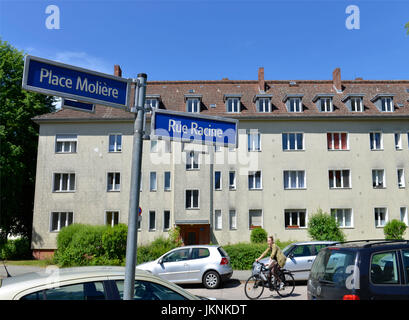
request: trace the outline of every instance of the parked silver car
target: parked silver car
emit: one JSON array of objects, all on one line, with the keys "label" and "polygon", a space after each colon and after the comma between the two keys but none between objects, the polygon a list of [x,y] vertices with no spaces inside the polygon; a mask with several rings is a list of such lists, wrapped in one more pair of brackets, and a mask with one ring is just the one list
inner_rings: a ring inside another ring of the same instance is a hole
[{"label": "parked silver car", "polygon": [[[302,242],[292,243],[282,250],[285,256],[286,254],[287,260],[284,268],[292,272],[293,276],[296,281],[303,280],[308,280],[311,268],[316,256],[321,249],[328,246],[335,244],[337,242],[331,241],[311,241],[307,242]],[[269,257],[259,260],[263,263],[268,263]]]},{"label": "parked silver car", "polygon": [[170,251],[153,261],[138,265],[136,267],[143,270],[146,270],[162,278],[175,283],[202,283],[207,288],[211,289],[218,288],[222,282],[228,279],[232,276],[233,271],[230,265],[230,259],[228,255],[221,246],[214,245],[196,245],[192,246],[186,246],[174,249]]},{"label": "parked silver car", "polygon": [[[52,269],[48,268],[44,271],[23,274],[18,276],[0,279],[0,300],[119,300],[123,299],[125,267],[79,267],[74,268]],[[201,299],[178,286],[142,270],[136,270],[135,275],[134,300],[198,300]]]}]

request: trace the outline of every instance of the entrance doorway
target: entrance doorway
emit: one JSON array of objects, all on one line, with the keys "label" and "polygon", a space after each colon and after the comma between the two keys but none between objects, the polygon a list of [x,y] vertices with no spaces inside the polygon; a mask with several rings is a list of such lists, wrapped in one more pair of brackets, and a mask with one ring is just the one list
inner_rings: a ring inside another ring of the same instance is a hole
[{"label": "entrance doorway", "polygon": [[180,227],[180,233],[182,240],[185,245],[206,244],[210,244],[210,225],[208,224],[200,224],[194,225],[180,224],[176,226]]}]

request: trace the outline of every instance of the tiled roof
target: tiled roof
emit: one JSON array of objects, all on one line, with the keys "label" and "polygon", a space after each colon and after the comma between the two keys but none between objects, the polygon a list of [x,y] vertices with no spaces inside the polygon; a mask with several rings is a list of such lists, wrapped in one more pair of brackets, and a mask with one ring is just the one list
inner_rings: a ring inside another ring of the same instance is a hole
[{"label": "tiled roof", "polygon": [[[379,116],[392,117],[409,116],[409,80],[342,80],[342,92],[336,92],[332,80],[298,80],[290,86],[290,81],[265,81],[266,86],[265,91],[259,91],[259,81],[249,80],[219,80],[217,81],[148,81],[146,94],[154,96],[160,95],[160,108],[186,112],[186,99],[189,95],[196,96],[201,96],[201,113],[204,114],[240,118],[270,118],[292,117],[296,118],[315,117],[358,117]],[[52,120],[56,121],[113,120],[134,120],[134,115],[124,110],[97,105],[94,113],[83,112],[64,108],[56,112],[35,117],[34,121],[43,121]],[[395,111],[391,113],[380,112],[372,100],[375,96],[386,93],[393,96]],[[344,97],[356,94],[363,94],[364,112],[350,112],[345,104],[347,99]],[[326,94],[333,97],[334,111],[324,113],[319,111],[314,100],[316,96]],[[302,96],[303,112],[299,113],[292,113],[288,112],[283,98],[293,95]],[[255,96],[262,94],[271,95],[272,113],[259,113],[256,109]],[[241,110],[239,114],[226,113],[225,98],[230,95],[240,96]]]}]

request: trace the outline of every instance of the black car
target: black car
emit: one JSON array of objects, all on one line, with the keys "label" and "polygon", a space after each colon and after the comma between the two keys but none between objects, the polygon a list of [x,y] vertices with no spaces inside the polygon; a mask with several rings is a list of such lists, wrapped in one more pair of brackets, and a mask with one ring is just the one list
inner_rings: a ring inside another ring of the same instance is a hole
[{"label": "black car", "polygon": [[409,240],[360,240],[340,243],[320,250],[312,266],[307,288],[307,296],[309,300],[357,300],[400,299],[409,300]]}]

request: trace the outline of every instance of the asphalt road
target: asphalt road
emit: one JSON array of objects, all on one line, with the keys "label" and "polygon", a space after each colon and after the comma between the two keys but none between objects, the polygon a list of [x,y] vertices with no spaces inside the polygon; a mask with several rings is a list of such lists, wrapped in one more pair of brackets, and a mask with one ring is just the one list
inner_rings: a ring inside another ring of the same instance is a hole
[{"label": "asphalt road", "polygon": [[[210,290],[199,284],[180,285],[186,290],[196,295],[224,300],[248,300],[244,292],[245,280],[247,280],[250,275],[250,271],[234,271],[232,278],[224,283],[221,288]],[[301,282],[297,284],[293,293],[290,297],[285,298],[281,298],[275,291],[271,291],[266,288],[259,300],[273,300],[277,301],[282,300],[307,300],[307,289],[306,282]],[[46,269],[39,267],[38,267],[7,265],[8,272],[13,276],[30,272],[37,272]],[[2,263],[0,263],[0,278],[5,278],[7,275],[4,267]]]}]

